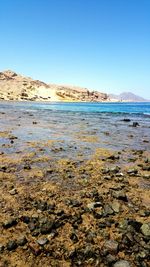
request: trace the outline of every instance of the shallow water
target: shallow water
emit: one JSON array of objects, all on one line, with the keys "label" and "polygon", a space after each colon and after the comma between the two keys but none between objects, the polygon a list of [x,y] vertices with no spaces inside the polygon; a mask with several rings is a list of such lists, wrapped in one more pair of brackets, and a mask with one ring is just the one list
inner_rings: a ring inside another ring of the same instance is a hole
[{"label": "shallow water", "polygon": [[[2,152],[12,153],[21,150],[34,150],[34,146],[28,146],[28,142],[32,142],[36,143],[35,147],[44,147],[45,151],[49,154],[49,148],[43,143],[48,141],[50,142],[55,141],[51,147],[51,155],[55,154],[55,157],[63,157],[67,156],[71,157],[75,157],[81,154],[88,157],[90,155],[94,152],[96,148],[106,148],[114,150],[133,149],[137,149],[150,150],[150,115],[150,103],[49,103],[13,102],[0,102],[0,132],[7,131],[18,138],[13,145],[10,145],[10,139],[1,136],[0,141]],[[133,122],[138,122],[139,126],[136,127],[132,127]],[[131,119],[127,123],[123,119]],[[36,125],[32,123],[36,121]]]}]

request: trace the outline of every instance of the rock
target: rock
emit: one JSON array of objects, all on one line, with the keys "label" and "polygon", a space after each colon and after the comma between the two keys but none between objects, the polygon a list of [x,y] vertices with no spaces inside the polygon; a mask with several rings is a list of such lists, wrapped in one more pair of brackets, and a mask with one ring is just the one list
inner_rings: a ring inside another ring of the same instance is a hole
[{"label": "rock", "polygon": [[26,238],[27,237],[22,236],[24,237],[20,237],[17,241],[18,246],[23,246],[28,242]]},{"label": "rock", "polygon": [[78,242],[78,238],[76,234],[77,233],[72,232],[74,233],[71,233],[70,238],[74,243],[77,243]]},{"label": "rock", "polygon": [[87,207],[89,210],[93,210],[95,208],[103,206],[102,205],[102,203],[100,202],[90,202],[92,203],[88,203]]},{"label": "rock", "polygon": [[13,195],[17,194],[17,190],[18,189],[14,188],[8,192],[12,195]]},{"label": "rock", "polygon": [[111,254],[117,254],[118,250],[118,242],[117,242],[113,240],[109,240],[105,242],[103,248],[103,250]]},{"label": "rock", "polygon": [[40,230],[41,234],[46,234],[50,233],[53,228],[54,224],[54,222],[52,221],[47,221],[47,222],[43,224],[40,226]]},{"label": "rock", "polygon": [[130,175],[136,175],[138,172],[138,170],[136,169],[130,169],[126,172]]},{"label": "rock", "polygon": [[113,201],[111,205],[112,210],[116,213],[119,213],[120,209],[120,203],[116,201]]},{"label": "rock", "polygon": [[130,265],[129,261],[124,260],[120,260],[116,262],[113,266],[114,267],[131,267],[131,263]]},{"label": "rock", "polygon": [[6,228],[6,229],[16,225],[18,223],[16,218],[10,218],[10,219],[6,221],[3,223],[3,227]]},{"label": "rock", "polygon": [[48,239],[46,238],[41,238],[36,241],[40,246],[43,246],[48,243]]},{"label": "rock", "polygon": [[0,242],[0,253],[3,252],[4,248],[4,247]]},{"label": "rock", "polygon": [[144,223],[141,227],[141,232],[142,232],[144,236],[149,237],[150,237],[150,223]]},{"label": "rock", "polygon": [[126,122],[130,122],[131,120],[127,118],[124,118],[123,121]]},{"label": "rock", "polygon": [[128,201],[127,197],[124,191],[113,191],[112,194],[113,197],[123,201],[125,202],[129,202]]},{"label": "rock", "polygon": [[7,245],[7,249],[10,251],[15,250],[17,247],[18,246],[16,241],[14,240],[12,240],[8,242]]},{"label": "rock", "polygon": [[138,122],[133,122],[132,127],[136,127],[140,125],[139,124]]},{"label": "rock", "polygon": [[41,250],[38,244],[31,242],[29,243],[29,247],[34,255],[38,256],[41,252]]},{"label": "rock", "polygon": [[26,170],[30,170],[31,169],[31,165],[28,163],[27,162],[24,166],[25,171]]},{"label": "rock", "polygon": [[119,158],[119,156],[117,155],[111,155],[106,159],[114,160],[118,160]]},{"label": "rock", "polygon": [[108,205],[108,204],[104,206],[104,209],[103,216],[106,216],[114,214],[114,212],[110,205]]},{"label": "rock", "polygon": [[146,166],[144,166],[143,165],[142,170],[146,171],[150,171],[150,165]]},{"label": "rock", "polygon": [[130,225],[138,232],[139,232],[142,225],[142,223],[135,220],[129,220],[128,223]]}]

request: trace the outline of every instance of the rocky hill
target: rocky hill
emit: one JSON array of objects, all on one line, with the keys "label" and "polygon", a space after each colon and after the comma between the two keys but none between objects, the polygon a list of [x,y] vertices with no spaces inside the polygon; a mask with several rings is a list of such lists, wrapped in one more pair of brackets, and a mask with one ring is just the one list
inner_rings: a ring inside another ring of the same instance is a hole
[{"label": "rocky hill", "polygon": [[130,92],[124,92],[118,95],[112,94],[109,95],[110,100],[112,101],[116,101],[131,102],[142,102],[149,101],[147,100],[142,97],[136,95]]},{"label": "rocky hill", "polygon": [[22,101],[20,100],[37,101],[75,101],[98,102],[107,101],[108,99],[108,95],[104,93],[102,93],[85,88],[69,86],[64,86],[51,84],[47,84],[43,82],[38,80],[34,80],[31,78],[22,76],[12,71],[8,70],[9,71],[0,72],[0,100],[17,100]]}]

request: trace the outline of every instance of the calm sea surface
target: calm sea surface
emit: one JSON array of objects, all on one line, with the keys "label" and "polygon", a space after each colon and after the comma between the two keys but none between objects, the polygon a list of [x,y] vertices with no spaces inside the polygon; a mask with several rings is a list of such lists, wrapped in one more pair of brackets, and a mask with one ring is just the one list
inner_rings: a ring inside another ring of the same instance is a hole
[{"label": "calm sea surface", "polygon": [[25,109],[34,110],[42,110],[57,111],[78,112],[99,113],[115,113],[113,114],[122,113],[130,114],[145,115],[150,115],[150,102],[138,103],[71,103],[53,102],[49,103],[25,102],[1,102],[0,105],[0,109],[16,109],[27,110]]}]

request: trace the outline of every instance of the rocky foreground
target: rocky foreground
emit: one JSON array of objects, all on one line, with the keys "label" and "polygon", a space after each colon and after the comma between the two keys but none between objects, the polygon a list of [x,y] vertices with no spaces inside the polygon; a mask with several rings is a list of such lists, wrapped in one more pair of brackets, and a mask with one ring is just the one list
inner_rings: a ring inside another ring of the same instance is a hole
[{"label": "rocky foreground", "polygon": [[[124,151],[112,153],[111,151],[104,149],[100,149],[87,160],[73,160],[66,158],[56,160],[45,155],[44,151],[45,147],[51,146],[51,143],[47,143],[33,152],[27,153],[9,154],[2,151],[0,157],[1,166],[0,167],[0,225],[1,229],[0,244],[0,266],[46,266],[103,266],[126,267],[135,266],[148,267],[150,258],[150,197],[149,193],[150,179],[150,154],[141,150]],[[15,146],[15,142],[17,142],[17,137],[7,132],[1,132],[1,136],[11,143],[3,144],[3,149]],[[28,142],[28,148],[36,147],[36,143]],[[53,147],[53,152],[57,154],[59,149]]]},{"label": "rocky foreground", "polygon": [[68,101],[73,102],[71,101],[80,102],[78,101],[87,102],[99,102],[106,101],[108,100],[108,96],[107,94],[89,90],[87,88],[83,88],[70,86],[63,86],[59,85],[47,84],[38,80],[34,80],[30,78],[22,76],[12,71],[7,70],[9,71],[0,72],[0,100],[31,101]]}]

